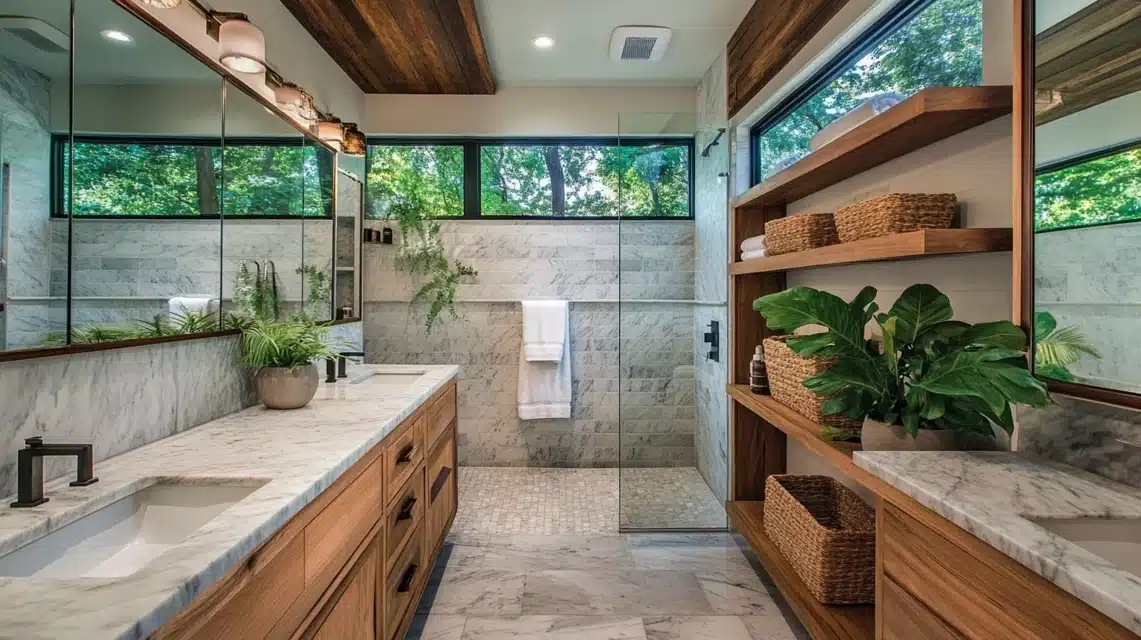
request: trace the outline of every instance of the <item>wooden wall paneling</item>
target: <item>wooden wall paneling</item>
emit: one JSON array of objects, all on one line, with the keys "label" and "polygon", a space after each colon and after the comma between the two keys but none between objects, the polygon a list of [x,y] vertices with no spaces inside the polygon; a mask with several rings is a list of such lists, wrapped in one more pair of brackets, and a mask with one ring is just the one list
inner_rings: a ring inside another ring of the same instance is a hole
[{"label": "wooden wall paneling", "polygon": [[731,501],[762,501],[764,497],[764,483],[768,476],[786,472],[786,435],[782,432],[753,413],[740,407],[731,400],[734,409],[733,430],[733,453]]},{"label": "wooden wall paneling", "polygon": [[770,81],[809,41],[849,0],[757,0],[729,41],[727,53],[728,73],[727,78],[728,112],[731,118]]},{"label": "wooden wall paneling", "polygon": [[469,94],[491,94],[495,92],[494,80],[478,21],[473,0],[391,0],[387,2],[346,2],[339,0],[280,0],[322,47],[366,93]]}]

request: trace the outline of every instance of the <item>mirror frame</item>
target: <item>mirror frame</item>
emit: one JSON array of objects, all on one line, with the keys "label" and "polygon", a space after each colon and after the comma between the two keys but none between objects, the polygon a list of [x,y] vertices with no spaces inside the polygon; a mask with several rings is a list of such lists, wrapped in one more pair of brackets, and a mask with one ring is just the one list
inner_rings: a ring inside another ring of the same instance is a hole
[{"label": "mirror frame", "polygon": [[[238,75],[193,46],[176,32],[129,0],[110,0],[116,5],[153,29],[220,76],[224,100],[226,91],[231,87],[236,87],[294,128],[305,137],[334,154],[334,199],[336,195],[336,183],[340,153],[338,149],[317,137],[313,132],[300,125],[275,103],[267,99],[245,84]],[[55,347],[38,347],[0,352],[0,363],[79,354],[151,345],[239,335],[239,329],[227,329],[187,335],[133,339],[99,343],[71,344]],[[358,313],[355,317],[338,320],[331,320],[323,323],[330,326],[362,321],[361,308],[355,307]],[[79,0],[73,0],[72,17],[73,27],[69,37],[73,47],[70,56],[74,59],[74,2]],[[335,319],[336,307],[335,291],[330,300],[330,317]],[[69,290],[67,310],[69,332],[70,330],[71,303]],[[336,221],[334,217],[333,252],[336,248]]]},{"label": "mirror frame", "polygon": [[[1021,326],[1028,336],[1030,348],[1029,365],[1033,372],[1034,352],[1034,249],[1035,245],[1034,222],[1035,154],[1035,93],[1034,82],[1035,60],[1035,0],[1017,0],[1015,7],[1014,114],[1014,161],[1015,169],[1014,192],[1014,231],[1015,239],[1014,262],[1014,305],[1015,323]],[[1085,384],[1060,381],[1034,374],[1037,378],[1046,383],[1050,391],[1061,395],[1141,410],[1141,394]]]}]

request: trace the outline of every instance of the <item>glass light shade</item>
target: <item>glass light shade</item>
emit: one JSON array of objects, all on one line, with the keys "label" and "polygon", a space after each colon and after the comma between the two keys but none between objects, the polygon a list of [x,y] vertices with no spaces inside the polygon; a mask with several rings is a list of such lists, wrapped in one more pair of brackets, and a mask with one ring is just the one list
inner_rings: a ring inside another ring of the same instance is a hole
[{"label": "glass light shade", "polygon": [[139,0],[142,4],[157,8],[176,8],[182,4],[183,0]]},{"label": "glass light shade", "polygon": [[219,48],[219,61],[227,67],[237,72],[250,74],[265,72],[265,43],[264,36],[260,29],[248,21],[240,19],[230,19],[221,23],[218,34]]},{"label": "glass light shade", "polygon": [[304,94],[300,89],[294,85],[286,84],[275,86],[274,91],[275,100],[280,106],[301,107],[304,102]]},{"label": "glass light shade", "polygon": [[342,139],[343,135],[342,128],[342,123],[338,120],[323,120],[316,123],[316,134],[321,140],[332,143],[339,143]]},{"label": "glass light shade", "polygon": [[343,136],[341,144],[341,151],[348,155],[359,156],[366,156],[367,148],[367,139],[365,135],[359,131],[355,123],[344,123],[343,128]]}]

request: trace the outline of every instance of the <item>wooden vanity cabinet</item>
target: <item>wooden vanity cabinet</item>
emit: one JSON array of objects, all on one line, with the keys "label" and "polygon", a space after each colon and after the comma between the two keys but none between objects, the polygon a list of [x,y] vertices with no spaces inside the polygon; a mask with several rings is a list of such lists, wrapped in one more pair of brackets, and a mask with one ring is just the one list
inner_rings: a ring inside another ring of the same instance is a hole
[{"label": "wooden vanity cabinet", "polygon": [[1030,639],[1057,638],[1118,639],[1138,637],[1125,628],[1002,553],[909,498],[886,499],[881,495],[877,511],[877,637],[887,640]]},{"label": "wooden vanity cabinet", "polygon": [[406,632],[457,509],[456,461],[456,397],[454,380],[434,395],[276,533],[152,635],[153,639],[242,639],[391,640]]}]

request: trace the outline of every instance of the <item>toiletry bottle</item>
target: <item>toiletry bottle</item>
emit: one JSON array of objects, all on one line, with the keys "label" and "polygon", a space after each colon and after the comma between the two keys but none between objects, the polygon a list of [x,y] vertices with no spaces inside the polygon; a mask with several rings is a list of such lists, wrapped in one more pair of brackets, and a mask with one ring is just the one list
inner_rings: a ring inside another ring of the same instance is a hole
[{"label": "toiletry bottle", "polygon": [[750,391],[755,394],[766,395],[770,395],[769,381],[767,375],[766,365],[764,359],[763,346],[757,346],[753,357],[750,363]]}]

